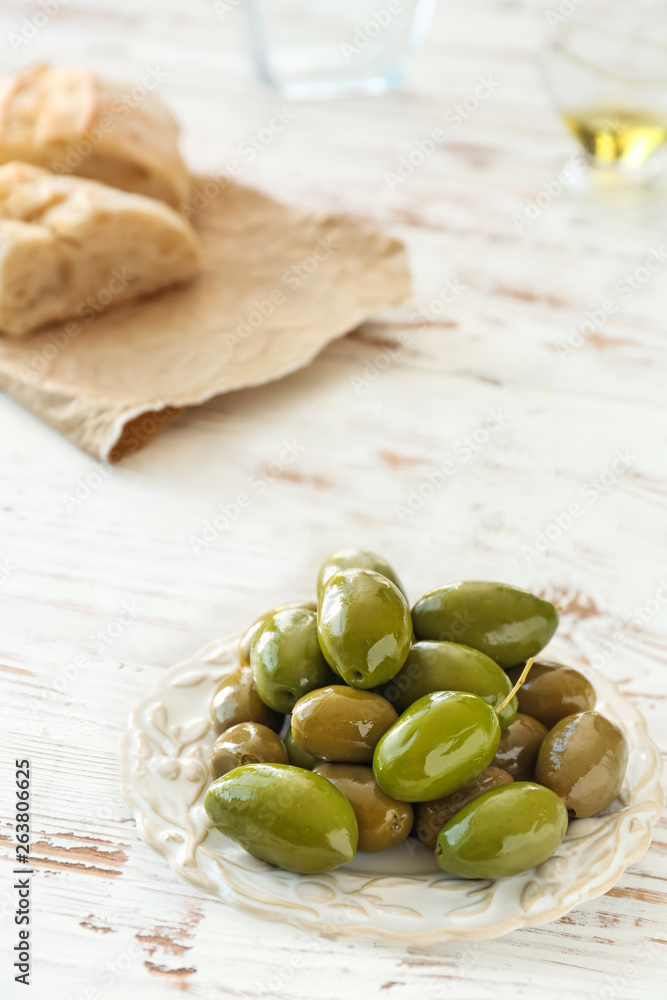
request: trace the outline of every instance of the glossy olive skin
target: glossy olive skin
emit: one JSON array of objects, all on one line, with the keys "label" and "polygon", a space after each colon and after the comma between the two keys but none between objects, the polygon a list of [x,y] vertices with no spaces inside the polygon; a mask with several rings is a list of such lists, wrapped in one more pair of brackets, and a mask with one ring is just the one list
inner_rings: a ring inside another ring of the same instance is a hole
[{"label": "glossy olive skin", "polygon": [[309,691],[332,683],[336,678],[322,655],[318,640],[316,612],[302,608],[294,608],[280,611],[268,617],[255,637],[250,654],[254,681],[257,691],[264,703],[276,711],[289,713],[297,700]]},{"label": "glossy olive skin", "polygon": [[319,598],[327,581],[336,573],[342,570],[355,569],[362,569],[375,571],[390,580],[405,597],[405,591],[397,575],[389,563],[382,557],[370,551],[354,547],[348,547],[334,552],[324,561],[319,570],[317,580],[317,593]]},{"label": "glossy olive skin", "polygon": [[[518,693],[519,711],[536,719],[549,729],[562,719],[568,715],[590,710],[595,707],[596,695],[593,686],[581,673],[570,667],[548,661],[536,661]],[[522,668],[521,665],[508,672],[512,684],[517,680]]]},{"label": "glossy olive skin", "polygon": [[470,646],[484,653],[504,668],[512,667],[536,655],[551,639],[558,625],[558,613],[554,605],[528,592],[504,583],[480,581],[467,581],[450,584],[433,590],[418,601],[411,611],[416,639],[455,642]]},{"label": "glossy olive skin", "polygon": [[311,770],[318,765],[324,762],[322,758],[317,757],[300,747],[294,739],[292,732],[290,727],[284,737],[284,743],[288,758],[290,764],[304,769]]},{"label": "glossy olive skin", "polygon": [[513,876],[540,864],[555,853],[565,836],[568,820],[567,811],[559,797],[548,789],[532,782],[519,782],[500,786],[484,793],[457,812],[447,823],[437,837],[436,858],[442,870],[459,877],[493,879]]},{"label": "glossy olive skin", "polygon": [[385,577],[373,571],[361,569],[339,571],[330,577],[323,589],[318,610],[318,635],[323,654],[336,673],[350,686],[362,689],[372,688],[389,680],[398,672],[407,658],[412,638],[412,625],[407,602],[395,585]]},{"label": "glossy olive skin", "polygon": [[413,802],[427,801],[450,795],[474,779],[491,763],[500,740],[501,730],[496,713],[483,698],[469,692],[437,691],[423,697],[410,706],[378,742],[373,759],[373,768],[377,782],[386,793],[399,800]]},{"label": "glossy olive skin", "polygon": [[432,849],[436,848],[438,835],[440,831],[453,815],[478,796],[491,789],[513,781],[512,777],[500,768],[490,765],[471,782],[449,796],[427,802],[418,803],[416,812],[417,818],[415,829],[418,837],[424,844]]},{"label": "glossy olive skin", "polygon": [[315,773],[322,775],[334,784],[350,803],[356,816],[359,832],[358,851],[374,853],[390,849],[401,843],[410,832],[413,824],[413,807],[408,803],[400,802],[387,795],[377,785],[371,767],[357,764],[327,763],[315,767]]},{"label": "glossy olive skin", "polygon": [[[477,650],[456,643],[423,641],[412,646],[405,664],[394,678],[380,689],[380,693],[391,702],[399,713],[404,712],[414,701],[436,690],[463,690],[477,694],[495,708],[504,700],[513,688],[505,671],[500,668],[496,662]],[[516,715],[517,702],[515,698],[498,714],[501,728],[508,726]]]},{"label": "glossy olive skin", "polygon": [[241,667],[236,671],[227,677],[216,689],[212,698],[210,712],[215,731],[220,734],[234,725],[244,722],[257,722],[279,732],[284,717],[265,705],[256,690],[251,669],[247,667]]},{"label": "glossy olive skin", "polygon": [[220,831],[256,857],[290,871],[307,874],[329,871],[352,860],[357,847],[358,829],[353,809],[343,795],[325,778],[312,772],[285,764],[259,763],[238,768],[215,780],[206,793],[204,804],[209,818]]},{"label": "glossy olive skin", "polygon": [[628,746],[622,731],[598,712],[590,711],[566,717],[558,722],[546,736],[540,750],[536,767],[536,780],[553,790],[562,799],[570,814],[577,818],[589,817],[606,808],[614,799],[621,789],[628,761]]},{"label": "glossy olive skin", "polygon": [[509,773],[515,781],[533,781],[535,777],[535,768],[540,748],[547,734],[548,730],[542,723],[528,715],[519,712],[511,725],[503,731],[498,749],[493,764]]},{"label": "glossy olive skin", "polygon": [[210,756],[210,769],[214,779],[238,767],[253,763],[289,763],[288,757],[284,743],[276,733],[267,727],[253,722],[238,724],[228,729],[218,737],[212,748]]},{"label": "glossy olive skin", "polygon": [[378,741],[398,717],[393,707],[382,697],[369,691],[361,691],[342,685],[330,685],[307,694],[297,702],[293,709],[291,727],[294,740],[303,749],[325,761],[355,763],[370,763]]},{"label": "glossy olive skin", "polygon": [[317,611],[317,604],[313,602],[294,602],[280,605],[279,605],[257,618],[241,637],[238,648],[239,659],[242,666],[250,666],[250,653],[253,641],[261,630],[268,618],[281,611],[291,609],[296,609],[300,608],[313,611]]}]

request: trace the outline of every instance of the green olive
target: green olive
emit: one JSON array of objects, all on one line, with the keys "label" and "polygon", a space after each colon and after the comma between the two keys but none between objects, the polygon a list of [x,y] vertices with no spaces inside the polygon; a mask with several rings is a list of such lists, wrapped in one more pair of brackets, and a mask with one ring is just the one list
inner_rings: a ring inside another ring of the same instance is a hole
[{"label": "green olive", "polygon": [[589,817],[605,809],[616,797],[621,789],[628,762],[628,746],[624,735],[619,728],[598,712],[589,711],[568,716],[559,721],[547,734],[539,752],[536,769],[536,779],[560,796],[571,815],[577,818]]},{"label": "green olive", "polygon": [[290,764],[308,770],[312,770],[320,764],[324,763],[323,759],[312,754],[300,747],[294,739],[292,732],[290,727],[284,737],[284,743]]},{"label": "green olive", "polygon": [[418,640],[434,640],[460,643],[481,651],[504,668],[512,667],[536,655],[551,639],[558,625],[558,613],[553,604],[530,593],[507,584],[481,581],[466,581],[443,586],[428,593],[415,604],[412,613],[415,634]]},{"label": "green olive", "polygon": [[309,693],[299,700],[293,709],[291,727],[294,740],[304,750],[327,761],[357,763],[370,763],[378,740],[397,719],[397,713],[385,699],[369,691],[361,691],[342,685],[332,685]]},{"label": "green olive", "polygon": [[[507,697],[513,687],[507,675],[492,659],[477,650],[456,643],[423,641],[412,646],[405,664],[394,678],[380,689],[380,693],[391,702],[399,713],[404,712],[413,702],[427,694],[437,690],[462,690],[477,694],[495,708]],[[514,698],[499,714],[500,728],[504,728],[514,720],[517,702]]]},{"label": "green olive", "polygon": [[285,746],[279,736],[266,726],[251,722],[238,724],[228,729],[218,737],[212,748],[210,756],[210,767],[213,778],[219,777],[237,767],[252,763],[288,763],[288,757]]},{"label": "green olive", "polygon": [[213,782],[207,791],[204,802],[206,811],[213,824],[225,835],[256,857],[290,871],[307,874],[326,872],[351,861],[357,848],[358,830],[355,815],[351,805],[332,783],[318,774],[286,764],[259,763],[236,768]]},{"label": "green olive", "polygon": [[339,571],[329,578],[322,592],[318,615],[318,629],[320,645],[327,661],[346,683],[355,688],[368,689],[390,680],[400,669],[407,658],[412,637],[412,627],[408,605],[400,591],[385,577],[373,571],[361,569]]},{"label": "green olive", "polygon": [[356,816],[359,832],[358,850],[364,852],[380,852],[394,847],[403,841],[410,832],[413,824],[413,809],[409,803],[400,802],[390,797],[377,785],[371,767],[357,764],[328,763],[316,766],[315,771],[333,783],[350,803]]},{"label": "green olive", "polygon": [[503,731],[500,742],[493,764],[509,773],[515,781],[535,780],[535,767],[540,748],[548,730],[537,720],[525,714],[517,713],[515,719],[511,725]]},{"label": "green olive", "polygon": [[490,765],[479,775],[456,792],[446,797],[418,804],[416,830],[419,839],[429,847],[435,849],[439,832],[454,814],[478,796],[491,789],[506,783],[510,783],[514,780],[507,772],[497,767]]},{"label": "green olive", "polygon": [[254,638],[250,655],[255,687],[262,700],[271,708],[280,712],[289,713],[297,700],[309,691],[327,685],[336,679],[323,657],[318,640],[316,612],[302,608],[294,608],[280,611],[268,617]]},{"label": "green olive", "polygon": [[465,878],[496,879],[515,875],[539,865],[553,855],[560,845],[566,833],[568,820],[567,811],[559,797],[548,789],[532,782],[519,782],[500,786],[485,792],[458,811],[444,826],[437,838],[436,858],[441,868],[450,874]]},{"label": "green olive", "polygon": [[280,605],[263,614],[253,622],[240,639],[238,649],[240,662],[242,666],[250,666],[250,653],[253,641],[267,620],[269,618],[281,611],[300,608],[313,611],[317,611],[317,604],[313,602],[294,602]]},{"label": "green olive", "polygon": [[[593,709],[595,705],[596,695],[593,686],[583,675],[573,668],[556,663],[544,661],[535,661],[528,676],[518,693],[519,711],[536,719],[549,729],[565,716]],[[512,683],[517,680],[522,668],[519,666],[508,672]]]},{"label": "green olive", "polygon": [[388,562],[380,556],[370,551],[352,547],[348,547],[335,552],[326,559],[320,568],[317,579],[317,593],[319,598],[327,581],[336,573],[342,570],[355,569],[362,569],[375,571],[388,579],[405,595],[404,589],[398,577]]},{"label": "green olive", "polygon": [[378,742],[373,759],[373,768],[377,782],[386,793],[399,800],[412,802],[427,801],[452,794],[477,777],[492,761],[500,739],[501,729],[496,713],[486,701],[473,693],[454,691],[437,691],[423,697],[410,706]]},{"label": "green olive", "polygon": [[241,667],[223,680],[215,690],[211,703],[211,716],[215,732],[221,733],[240,722],[256,722],[278,731],[282,728],[283,716],[267,707],[255,689],[251,668]]}]

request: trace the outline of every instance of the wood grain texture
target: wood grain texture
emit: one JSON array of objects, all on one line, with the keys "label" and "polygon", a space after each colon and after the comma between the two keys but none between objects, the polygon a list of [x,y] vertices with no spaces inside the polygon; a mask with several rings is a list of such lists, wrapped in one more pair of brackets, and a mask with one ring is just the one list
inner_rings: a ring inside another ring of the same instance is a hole
[{"label": "wood grain texture", "polygon": [[[368,221],[407,241],[417,288],[413,305],[381,316],[331,347],[308,369],[269,387],[225,396],[178,419],[149,447],[103,477],[94,463],[6,397],[0,398],[0,537],[2,790],[2,857],[11,855],[10,798],[14,756],[32,758],[35,863],[34,997],[64,1000],[175,996],[336,1000],[347,995],[409,1000],[528,998],[647,1000],[663,996],[667,949],[667,823],[663,818],[649,853],[607,894],[554,923],[475,945],[405,950],[318,938],[248,918],[180,883],[141,842],[119,789],[118,744],[132,703],[171,665],[216,635],[229,634],[276,602],[310,596],[319,559],[341,544],[363,544],[383,552],[396,565],[413,598],[446,578],[501,578],[559,598],[571,653],[606,670],[643,711],[663,752],[667,749],[667,605],[660,600],[667,573],[665,526],[667,507],[665,268],[628,295],[618,289],[667,238],[667,203],[610,212],[562,195],[519,232],[514,220],[560,173],[574,149],[544,95],[534,55],[547,30],[546,3],[475,1],[439,6],[429,39],[407,89],[386,98],[296,105],[294,121],[243,170],[241,179],[283,199]],[[168,73],[160,91],[185,123],[184,149],[194,169],[221,169],[283,103],[256,83],[248,64],[243,9],[219,19],[211,2],[72,0],[29,41],[14,49],[9,37],[39,5],[6,0],[0,18],[5,71],[43,59],[89,65],[135,81],[153,64]],[[499,86],[405,182],[392,189],[384,175],[489,75]],[[11,875],[2,861],[2,996],[24,995],[9,982]],[[197,554],[191,541],[224,509],[230,524]],[[430,496],[424,487],[448,459],[456,467]],[[593,328],[581,325],[609,299],[618,306]],[[572,503],[582,510],[565,530],[557,526]],[[253,501],[236,516],[233,506],[243,492]],[[563,347],[579,331],[581,345],[563,357]],[[278,462],[286,442],[297,452],[292,461]]]}]

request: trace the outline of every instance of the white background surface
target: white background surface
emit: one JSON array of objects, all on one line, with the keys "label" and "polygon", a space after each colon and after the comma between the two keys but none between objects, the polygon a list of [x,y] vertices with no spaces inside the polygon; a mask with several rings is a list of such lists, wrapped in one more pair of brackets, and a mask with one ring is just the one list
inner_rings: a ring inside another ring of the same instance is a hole
[{"label": "white background surface", "polygon": [[[170,666],[216,635],[232,633],[276,602],[311,596],[317,564],[334,547],[358,543],[382,552],[396,565],[413,599],[439,582],[463,576],[504,579],[561,600],[564,635],[574,654],[604,669],[647,715],[655,740],[667,747],[667,607],[656,598],[667,575],[665,516],[667,509],[665,267],[626,298],[617,284],[666,241],[667,203],[612,212],[557,196],[519,233],[513,219],[557,177],[574,149],[544,94],[533,56],[548,30],[544,4],[478,1],[440,6],[426,47],[405,91],[384,98],[296,106],[294,122],[243,170],[242,179],[286,200],[348,215],[403,237],[410,249],[415,281],[414,305],[379,318],[327,350],[311,368],[274,386],[227,396],[187,415],[110,474],[6,397],[0,398],[0,459],[2,852],[12,856],[10,817],[14,757],[31,757],[33,773],[33,993],[12,989],[9,952],[13,943],[11,867],[2,865],[2,994],[53,1000],[177,997],[384,998],[388,1000],[543,997],[651,998],[664,995],[667,847],[664,820],[651,850],[610,893],[550,925],[475,945],[403,950],[315,938],[240,915],[183,884],[142,844],[118,790],[118,745],[132,704]],[[251,75],[242,9],[219,19],[210,2],[71,2],[15,52],[8,37],[38,6],[4,0],[0,25],[0,51],[5,72],[41,59],[86,65],[136,81],[154,64],[168,73],[160,92],[183,120],[186,157],[195,169],[220,168],[283,104]],[[384,176],[489,75],[496,89],[411,177],[392,191]],[[252,503],[198,555],[190,542],[220,510],[251,489]],[[564,361],[559,349],[592,311],[611,298],[619,307]],[[457,470],[435,494],[405,516],[400,510],[447,458]],[[535,541],[573,502],[582,512],[538,554]],[[501,415],[501,429],[465,444],[492,412]],[[466,288],[445,308],[436,299],[447,280]],[[274,463],[288,441],[298,456],[278,470]],[[97,486],[78,504],[71,498],[89,476]],[[623,471],[606,475],[619,451],[628,458]],[[409,323],[415,308],[426,309],[426,323]],[[406,329],[413,333],[406,349],[396,345]],[[129,625],[115,627],[129,605]]]}]

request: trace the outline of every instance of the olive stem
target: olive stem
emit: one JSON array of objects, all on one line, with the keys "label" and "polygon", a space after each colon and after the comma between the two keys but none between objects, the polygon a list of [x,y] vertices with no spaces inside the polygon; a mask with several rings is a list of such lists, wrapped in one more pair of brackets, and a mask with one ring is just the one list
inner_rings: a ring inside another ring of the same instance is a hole
[{"label": "olive stem", "polygon": [[524,682],[532,666],[535,661],[535,657],[531,657],[527,662],[520,676],[511,691],[503,701],[503,702],[494,709],[497,715],[507,706]]}]

